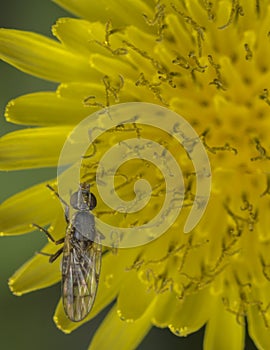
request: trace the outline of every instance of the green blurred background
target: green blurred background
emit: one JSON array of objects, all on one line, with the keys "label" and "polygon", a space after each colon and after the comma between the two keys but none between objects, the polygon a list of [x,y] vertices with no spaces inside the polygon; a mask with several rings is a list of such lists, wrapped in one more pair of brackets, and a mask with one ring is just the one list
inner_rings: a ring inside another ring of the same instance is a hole
[{"label": "green blurred background", "polygon": [[[54,310],[60,296],[60,284],[55,286],[20,297],[13,296],[7,287],[7,280],[14,272],[18,268],[46,243],[46,239],[39,231],[31,234],[14,237],[2,237],[0,243],[0,350],[32,350],[36,349],[43,350],[48,349],[83,350],[87,349],[89,343],[98,325],[104,316],[105,312],[70,335],[63,335],[55,326],[52,319]],[[0,27],[13,28],[33,31],[51,36],[50,27],[58,17],[69,15],[49,0],[5,0],[1,2],[0,21]],[[41,90],[54,90],[56,85],[26,75],[0,61],[0,136],[17,128],[3,120],[4,108],[8,100],[23,94]],[[5,172],[0,172],[0,198],[1,202],[13,194],[41,181],[55,177],[56,169],[38,169],[40,170]],[[154,328],[139,347],[138,350],[188,349],[197,350],[202,349],[203,330],[187,338],[179,338],[173,335],[167,330],[161,330]],[[249,340],[246,349],[256,349]],[[111,344],[111,350],[118,350]]]}]

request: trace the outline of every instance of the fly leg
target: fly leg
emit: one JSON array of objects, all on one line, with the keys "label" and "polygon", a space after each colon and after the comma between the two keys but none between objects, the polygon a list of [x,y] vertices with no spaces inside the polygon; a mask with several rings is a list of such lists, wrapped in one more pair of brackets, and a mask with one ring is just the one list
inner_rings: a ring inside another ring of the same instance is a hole
[{"label": "fly leg", "polygon": [[38,229],[43,232],[44,232],[51,242],[55,243],[56,245],[64,243],[65,237],[62,238],[58,240],[55,240],[49,232],[44,228],[43,227],[36,224],[32,224],[32,226],[36,227]]},{"label": "fly leg", "polygon": [[65,208],[65,218],[68,225],[69,223],[69,206],[66,201],[62,198],[61,197],[57,191],[48,184],[47,183],[47,188],[51,190],[57,197],[64,206]]},{"label": "fly leg", "polygon": [[[61,244],[64,243],[65,237],[62,238],[58,240],[55,240],[49,232],[44,228],[43,227],[36,224],[32,224],[32,226],[36,227],[38,229],[42,232],[44,232],[51,242],[55,243],[55,245]],[[49,260],[50,263],[54,262],[61,254],[63,251],[63,247],[62,247],[53,254],[46,253],[41,251],[41,252],[38,253],[42,255],[48,256],[50,257]]]},{"label": "fly leg", "polygon": [[49,262],[51,263],[55,261],[63,252],[63,247],[62,247],[53,254],[46,253],[41,251],[37,253],[45,256],[47,256],[49,257]]}]

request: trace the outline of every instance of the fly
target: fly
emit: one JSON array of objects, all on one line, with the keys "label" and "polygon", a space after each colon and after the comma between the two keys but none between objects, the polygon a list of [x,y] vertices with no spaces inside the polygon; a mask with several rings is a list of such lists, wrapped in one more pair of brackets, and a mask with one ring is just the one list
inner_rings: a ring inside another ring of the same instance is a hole
[{"label": "fly", "polygon": [[[67,316],[72,322],[78,322],[84,319],[89,313],[93,306],[98,286],[100,272],[101,268],[102,246],[100,242],[100,234],[96,232],[94,216],[90,211],[96,207],[96,198],[90,191],[90,185],[86,183],[81,183],[77,192],[73,193],[70,198],[70,206],[64,201],[56,191],[49,184],[47,187],[54,192],[59,199],[64,204],[65,210],[65,218],[67,223],[66,236],[58,241],[54,240],[50,233],[40,226],[34,224],[32,225],[43,231],[48,237],[52,241],[56,244],[65,243],[56,253],[50,256],[49,261],[53,262],[63,253],[61,266],[62,276],[62,297],[64,309]],[[74,208],[74,214],[70,217],[70,207]]]}]

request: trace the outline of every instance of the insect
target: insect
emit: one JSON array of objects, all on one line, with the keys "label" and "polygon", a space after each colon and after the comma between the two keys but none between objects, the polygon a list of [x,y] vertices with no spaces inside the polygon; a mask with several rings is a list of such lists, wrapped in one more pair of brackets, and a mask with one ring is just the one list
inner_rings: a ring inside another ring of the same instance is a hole
[{"label": "insect", "polygon": [[[65,210],[65,218],[67,223],[66,236],[61,239],[56,241],[47,230],[37,224],[32,224],[45,233],[51,241],[57,244],[65,243],[55,254],[50,255],[49,261],[53,262],[63,253],[61,266],[62,276],[62,297],[64,309],[67,316],[72,322],[78,322],[84,319],[89,313],[93,306],[98,286],[100,272],[101,268],[102,246],[100,242],[101,236],[96,230],[94,216],[90,211],[96,207],[96,198],[90,191],[90,185],[86,183],[81,183],[77,192],[73,193],[70,198],[70,205],[69,206],[51,186],[47,185],[50,190],[54,192],[59,199],[64,204]],[[74,208],[74,214],[70,217],[70,207]],[[41,253],[47,255],[46,253]]]}]

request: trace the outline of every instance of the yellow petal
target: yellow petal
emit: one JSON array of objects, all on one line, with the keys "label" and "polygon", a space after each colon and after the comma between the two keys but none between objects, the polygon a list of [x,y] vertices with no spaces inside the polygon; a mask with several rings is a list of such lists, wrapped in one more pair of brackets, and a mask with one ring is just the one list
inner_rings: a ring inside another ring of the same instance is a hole
[{"label": "yellow petal", "polygon": [[[260,24],[259,28],[257,28],[258,35],[257,37],[257,41],[256,45],[258,46],[256,55],[257,65],[259,69],[265,69],[266,72],[269,71],[269,58],[268,60],[269,54],[269,49],[268,45],[265,45],[265,36],[266,38],[269,32],[269,26],[270,16],[269,5],[268,3],[268,8],[265,12],[264,16],[265,17],[260,20]],[[260,80],[262,79],[258,79],[258,83]],[[255,13],[255,11],[252,12]]]},{"label": "yellow petal", "polygon": [[65,49],[62,45],[51,39],[49,39],[41,35],[29,32],[7,29],[0,29],[0,58],[8,63],[25,72],[36,76],[45,79],[58,82],[73,81],[85,81],[99,77],[99,74],[95,73],[89,66],[88,57],[81,56],[76,53],[72,53]]},{"label": "yellow petal", "polygon": [[39,92],[37,93],[33,93],[21,96],[9,102],[6,108],[5,116],[8,121],[18,124],[29,125],[57,125],[61,124],[65,125],[70,124],[76,124],[91,113],[88,108],[84,107],[83,103],[83,99],[78,100],[67,98],[62,98],[53,92]]},{"label": "yellow petal", "polygon": [[136,271],[132,270],[127,272],[126,276],[121,286],[120,292],[118,297],[117,306],[117,311],[122,320],[129,322],[134,321],[141,317],[147,308],[148,308],[155,296],[153,292],[147,290],[147,286],[139,280],[138,275]]},{"label": "yellow petal", "polygon": [[206,323],[209,318],[211,309],[211,299],[208,290],[205,289],[195,294],[187,295],[183,300],[179,300],[174,292],[167,292],[158,296],[157,305],[155,309],[153,321],[159,327],[168,327],[175,334],[179,336],[185,336],[198,330]]},{"label": "yellow petal", "polygon": [[111,348],[116,349],[127,350],[131,350],[136,349],[142,340],[149,331],[151,327],[151,321],[155,300],[152,303],[141,317],[134,322],[129,323],[124,321],[120,319],[117,313],[117,306],[114,306],[104,320],[99,328],[96,332],[90,345],[89,350],[106,350]]},{"label": "yellow petal", "polygon": [[0,205],[0,235],[15,235],[33,231],[32,222],[43,226],[48,224],[57,212],[62,209],[59,205],[58,201],[54,200],[49,189],[45,186],[50,182],[45,182],[27,189],[15,195],[8,199]]},{"label": "yellow petal", "polygon": [[269,296],[270,288],[268,282],[266,285],[260,288],[254,288],[254,300],[259,300],[261,303],[256,304],[256,303],[250,305],[248,309],[247,317],[248,321],[248,331],[250,336],[259,350],[270,349],[270,344],[269,321]]},{"label": "yellow petal", "polygon": [[126,267],[131,265],[133,261],[134,257],[137,253],[136,249],[124,250],[117,255],[114,255],[110,253],[106,253],[102,258],[101,271],[98,290],[95,302],[93,308],[87,317],[83,321],[74,323],[67,318],[63,309],[62,301],[60,301],[56,309],[55,313],[54,320],[58,328],[64,332],[69,333],[84,323],[94,318],[97,314],[114,300],[119,292],[121,285],[122,281],[126,276]]},{"label": "yellow petal", "polygon": [[[60,264],[61,258],[59,258],[52,263],[49,262],[49,257],[45,255],[37,253],[34,257],[25,264],[10,278],[9,282],[10,288],[14,294],[21,295],[29,292],[35,290],[47,287],[59,281],[61,277]],[[65,236],[66,228],[67,224],[64,215],[62,207],[58,198],[55,196],[49,195],[53,198],[55,203],[48,201],[48,206],[52,208],[53,212],[52,216],[56,216],[56,219],[50,227],[49,230],[53,238],[57,240]],[[46,246],[42,248],[42,252],[49,254],[55,254],[61,247],[61,245],[57,245],[50,241]],[[35,224],[39,224],[41,227],[39,220],[36,216],[33,216],[32,220]],[[45,235],[44,233],[38,231],[36,234]],[[57,206],[51,205],[57,203]],[[49,193],[50,191],[46,188]],[[33,214],[33,212],[29,211]]]},{"label": "yellow petal", "polygon": [[144,27],[150,30],[145,21],[142,14],[146,14],[149,16],[154,16],[151,10],[144,0],[127,0],[124,2],[118,2],[111,0],[101,0],[97,2],[89,2],[89,0],[53,0],[53,1],[67,10],[83,18],[87,19],[91,21],[100,21],[107,22],[109,18],[113,18],[113,22],[115,26],[134,23],[140,27]]},{"label": "yellow petal", "polygon": [[131,64],[125,62],[118,59],[113,58],[98,54],[93,54],[91,57],[90,61],[91,67],[103,74],[103,76],[106,75],[116,77],[120,75],[123,76],[128,76],[131,80],[133,77],[134,81],[138,77],[138,73]]},{"label": "yellow petal", "polygon": [[[104,103],[106,97],[104,84],[98,83],[93,83],[89,82],[87,83],[75,82],[72,82],[68,83],[60,84],[57,90],[57,95],[61,96],[66,101],[75,99],[81,101],[81,105],[82,104],[84,103],[82,102],[90,96],[93,96],[96,102],[100,102]],[[88,114],[89,114],[93,113],[91,107],[91,109],[87,108]]]},{"label": "yellow petal", "polygon": [[[155,326],[162,328],[168,327],[168,326],[171,322],[171,312],[168,310],[173,310],[176,304],[176,297],[174,293],[170,293],[166,292],[168,293],[163,293],[159,295],[158,296],[155,311],[154,309],[154,313],[153,320],[152,321]],[[179,301],[177,299],[178,303],[179,305]]]},{"label": "yellow petal", "polygon": [[245,330],[244,326],[237,323],[236,316],[225,309],[225,308],[219,296],[215,301],[213,297],[211,302],[215,304],[215,308],[211,317],[207,324],[206,329],[204,340],[204,349],[207,350],[211,349],[226,350],[239,350],[244,349],[244,344]]},{"label": "yellow petal", "polygon": [[7,134],[0,139],[0,169],[5,170],[14,170],[32,168],[57,166],[59,154],[68,135],[72,128],[73,127],[64,127],[30,128],[17,131]]},{"label": "yellow petal", "polygon": [[248,330],[249,334],[256,346],[258,350],[270,349],[270,340],[269,325],[266,325],[265,321],[262,314],[258,309],[258,305],[254,306],[256,305],[249,307],[248,318]]},{"label": "yellow petal", "polygon": [[174,307],[171,311],[171,323],[169,326],[170,330],[176,335],[185,336],[198,330],[204,326],[210,316],[211,308],[212,304],[211,297],[209,293],[207,288],[206,288],[194,294],[188,295],[184,298],[183,302],[175,298],[175,303]]},{"label": "yellow petal", "polygon": [[[38,254],[27,262],[18,270],[15,273],[9,280],[9,285],[11,290],[14,294],[19,296],[23,294],[50,286],[60,281],[60,271],[59,260],[57,260],[53,263],[49,263],[49,257],[39,254]],[[56,252],[58,248],[53,243],[49,243],[42,251],[52,254]]]},{"label": "yellow petal", "polygon": [[[84,104],[84,111],[89,115],[95,112],[96,110],[101,108],[101,105],[106,105],[106,95],[105,88],[104,84],[74,82],[76,83],[65,83],[60,85],[57,90],[57,95],[63,97],[63,101],[73,100],[80,101],[80,105]],[[124,79],[124,86],[120,91],[118,95],[120,103],[126,102],[139,101],[141,98],[141,93],[139,89],[134,89],[134,82],[128,79]],[[146,97],[150,101],[152,96],[150,91],[150,98]],[[113,97],[111,103],[112,104],[115,102]],[[74,120],[76,120],[77,116],[78,115],[74,116]],[[119,76],[117,82],[115,83],[119,83]],[[88,99],[85,103],[82,102]],[[95,108],[95,102],[97,105]],[[146,93],[145,96],[149,94]],[[77,114],[80,116],[80,113]]]},{"label": "yellow petal", "polygon": [[[97,40],[103,43],[105,36],[105,25],[99,22],[91,23],[87,21],[79,19],[69,18],[60,18],[52,28],[53,34],[70,50],[88,56],[92,51],[92,44]],[[100,48],[101,49],[100,45],[95,44],[95,51]]]}]

